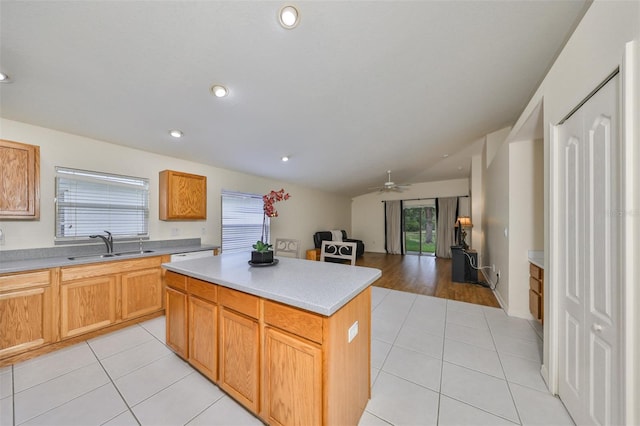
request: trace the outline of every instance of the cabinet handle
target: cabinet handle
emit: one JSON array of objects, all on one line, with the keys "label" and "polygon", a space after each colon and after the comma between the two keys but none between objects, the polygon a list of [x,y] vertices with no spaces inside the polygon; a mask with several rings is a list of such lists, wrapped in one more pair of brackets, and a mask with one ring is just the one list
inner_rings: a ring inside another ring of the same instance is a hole
[{"label": "cabinet handle", "polygon": [[595,332],[601,332],[602,330],[602,325],[595,323],[592,326],[592,330]]}]

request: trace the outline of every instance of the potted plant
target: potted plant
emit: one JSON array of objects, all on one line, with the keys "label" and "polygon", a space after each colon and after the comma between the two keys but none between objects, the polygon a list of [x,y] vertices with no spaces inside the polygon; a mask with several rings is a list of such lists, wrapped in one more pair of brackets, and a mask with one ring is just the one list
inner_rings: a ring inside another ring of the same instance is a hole
[{"label": "potted plant", "polygon": [[290,198],[290,194],[282,189],[278,191],[271,191],[267,194],[263,196],[263,219],[261,239],[256,242],[252,247],[254,249],[251,254],[251,262],[256,264],[265,263],[274,263],[272,245],[265,242],[266,226],[266,217],[272,218],[278,216],[278,212],[275,210],[274,205],[277,202],[287,200]]}]

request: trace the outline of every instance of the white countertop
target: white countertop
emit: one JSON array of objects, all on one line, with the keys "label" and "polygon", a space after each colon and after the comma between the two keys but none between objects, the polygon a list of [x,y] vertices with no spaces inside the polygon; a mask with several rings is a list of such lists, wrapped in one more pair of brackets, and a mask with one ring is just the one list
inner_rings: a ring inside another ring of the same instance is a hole
[{"label": "white countertop", "polygon": [[162,264],[166,269],[206,281],[327,316],[332,315],[359,293],[381,277],[381,270],[373,268],[282,257],[278,257],[279,263],[273,266],[255,267],[248,264],[250,253],[246,252]]},{"label": "white countertop", "polygon": [[539,251],[529,250],[528,253],[528,260],[535,265],[543,269],[544,269],[544,253],[543,251]]}]

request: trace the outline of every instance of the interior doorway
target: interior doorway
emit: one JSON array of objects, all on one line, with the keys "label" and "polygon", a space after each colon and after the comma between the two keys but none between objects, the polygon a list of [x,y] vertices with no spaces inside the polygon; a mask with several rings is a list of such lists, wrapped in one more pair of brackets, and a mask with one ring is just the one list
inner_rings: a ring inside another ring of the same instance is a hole
[{"label": "interior doorway", "polygon": [[434,256],[436,247],[436,206],[435,199],[427,199],[423,200],[409,200],[404,202],[403,207],[403,238],[406,254]]}]

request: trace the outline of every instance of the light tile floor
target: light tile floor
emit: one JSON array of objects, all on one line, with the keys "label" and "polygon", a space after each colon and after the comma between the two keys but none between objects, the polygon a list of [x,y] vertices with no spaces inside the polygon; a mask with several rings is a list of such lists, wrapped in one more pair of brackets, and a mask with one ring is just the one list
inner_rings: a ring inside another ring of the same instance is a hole
[{"label": "light tile floor", "polygon": [[[507,316],[499,309],[373,287],[372,314],[372,396],[359,425],[573,425],[560,400],[549,394],[539,372],[541,359],[541,329],[536,323]],[[261,425],[259,421],[164,346],[164,316],[21,363],[0,369],[0,425]]]}]

